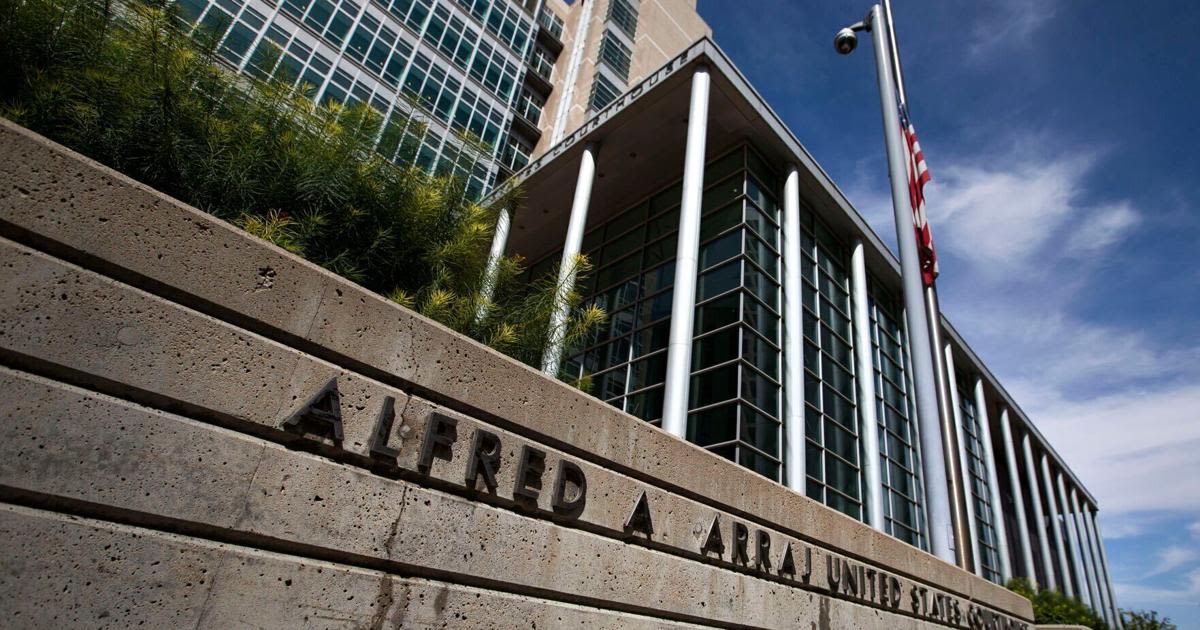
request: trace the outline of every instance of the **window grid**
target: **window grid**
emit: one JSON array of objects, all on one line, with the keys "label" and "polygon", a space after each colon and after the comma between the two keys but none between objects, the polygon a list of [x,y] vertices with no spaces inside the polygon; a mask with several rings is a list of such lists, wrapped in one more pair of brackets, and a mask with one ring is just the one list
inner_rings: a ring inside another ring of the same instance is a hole
[{"label": "window grid", "polygon": [[802,258],[801,265],[804,330],[805,412],[807,495],[860,520],[863,516],[862,483],[851,326],[850,319],[849,278],[844,266],[845,250],[822,224],[807,211],[802,213],[801,240]]},{"label": "window grid", "polygon": [[[334,67],[328,56],[273,23],[245,65],[247,72],[260,78],[275,77],[299,87],[307,83],[311,95],[316,95],[315,86],[325,85],[321,103],[370,104],[385,117],[385,127],[404,140],[390,143],[381,140],[379,151],[396,162],[414,163],[431,172],[441,174],[453,173],[464,176],[469,193],[477,199],[493,176],[487,158],[498,154],[499,137],[506,121],[507,110],[497,106],[423,53],[414,53],[412,46],[369,11],[359,13],[359,22],[345,45],[345,55],[369,72],[364,73],[349,67]],[[328,33],[338,14],[360,8],[347,0],[339,4],[285,0],[282,11],[320,33]],[[461,140],[427,133],[423,130],[404,131],[408,126],[425,125],[406,108],[393,106],[399,99],[396,88],[447,128],[472,136],[486,146],[482,153],[477,149],[465,149]],[[429,3],[424,0],[396,0],[387,6],[392,14],[420,34],[426,17],[433,21]],[[516,66],[511,64],[509,81],[515,86]],[[239,7],[238,0],[220,0],[222,5]],[[232,63],[237,64],[237,57],[225,56]],[[205,9],[213,13],[215,4]]]},{"label": "window grid", "polygon": [[536,126],[540,120],[543,109],[545,105],[545,99],[541,96],[527,89],[522,89],[519,94],[515,103],[515,109],[517,114]]},{"label": "window grid", "polygon": [[592,110],[597,111],[601,110],[614,100],[620,95],[620,90],[600,72],[595,73],[591,93],[589,99],[589,106]]},{"label": "window grid", "polygon": [[927,548],[924,525],[919,456],[912,418],[908,385],[906,341],[902,324],[894,301],[881,295],[876,281],[870,281],[870,318],[872,338],[880,452],[880,464],[886,532],[921,549]]},{"label": "window grid", "polygon": [[628,80],[632,52],[611,32],[606,30],[603,35],[599,50],[598,60],[611,68],[623,80]]},{"label": "window grid", "polygon": [[528,59],[528,63],[530,67],[535,73],[548,82],[552,80],[555,59],[554,55],[540,45],[532,46]]},{"label": "window grid", "polygon": [[[780,404],[779,269],[777,210],[774,199],[757,180],[774,181],[773,174],[758,175],[762,162],[744,146],[707,164],[702,204],[701,249],[688,436],[692,441],[776,480],[779,476]],[[567,378],[591,377],[591,393],[628,412],[655,424],[660,423],[681,187],[676,183],[586,233],[583,248],[597,269],[579,290],[610,313],[608,327],[593,334],[564,364]],[[550,254],[530,269],[531,278],[550,270],[561,254]]]},{"label": "window grid", "polygon": [[608,19],[618,26],[629,36],[631,40],[636,38],[637,27],[638,23],[638,10],[631,0],[611,0],[608,13]]},{"label": "window grid", "polygon": [[500,157],[501,163],[513,171],[518,171],[528,164],[532,151],[532,147],[525,141],[515,136],[509,136]]},{"label": "window grid", "polygon": [[966,459],[969,486],[976,523],[976,537],[979,543],[980,555],[979,563],[984,578],[994,582],[1000,583],[998,544],[995,531],[989,486],[981,436],[982,428],[975,404],[974,397],[964,385],[965,379],[959,374],[956,379],[959,398],[959,405],[964,441],[963,449]]},{"label": "window grid", "polygon": [[519,8],[506,0],[456,0],[457,4],[482,24],[487,31],[508,47],[519,57],[523,57],[533,31],[533,21]]},{"label": "window grid", "polygon": [[538,23],[545,27],[550,34],[556,39],[561,41],[563,33],[564,23],[558,16],[544,7],[538,13],[537,19]]}]

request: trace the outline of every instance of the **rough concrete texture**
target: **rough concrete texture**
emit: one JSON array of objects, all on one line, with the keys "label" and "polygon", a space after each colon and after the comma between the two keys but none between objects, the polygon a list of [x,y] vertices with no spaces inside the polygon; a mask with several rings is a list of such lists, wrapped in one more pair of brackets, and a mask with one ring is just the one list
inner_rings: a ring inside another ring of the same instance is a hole
[{"label": "rough concrete texture", "polygon": [[[486,490],[480,482],[468,490],[464,482],[473,435],[483,430],[495,434],[504,446],[495,490],[478,496],[493,503],[584,526],[615,538],[646,540],[674,553],[699,559],[711,523],[717,518],[723,538],[730,542],[724,554],[706,554],[718,564],[795,584],[798,576],[779,573],[784,548],[791,546],[804,586],[827,591],[837,580],[844,556],[822,548],[812,549],[800,540],[581,460],[577,463],[588,481],[589,497],[581,513],[566,520],[551,508],[552,482],[563,460],[576,461],[562,452],[367,379],[164,300],[0,238],[0,266],[13,272],[5,276],[21,286],[0,283],[0,348],[40,363],[68,366],[80,373],[85,384],[110,379],[95,386],[153,404],[159,398],[206,411],[211,417],[252,423],[260,434],[281,438],[280,422],[335,377],[341,397],[347,450],[366,458],[373,428],[390,395],[396,419],[385,443],[397,451],[391,462],[415,475],[430,419],[437,412],[456,420],[457,441],[423,473],[461,491]],[[527,447],[545,454],[541,487],[534,501],[514,496],[520,456]],[[626,531],[628,519],[643,492],[656,515],[648,534]],[[735,558],[732,541],[737,524],[746,525],[752,540],[743,559]],[[195,463],[187,458],[162,466],[181,475]],[[768,536],[768,551],[761,559],[756,542],[760,531]],[[232,469],[242,470],[258,453],[234,459]],[[43,442],[89,443],[87,434]],[[13,418],[47,413],[17,408],[8,412]],[[900,586],[909,592],[915,583],[897,575]],[[167,498],[195,496],[195,487]],[[142,428],[118,434],[123,438],[140,434]],[[92,488],[91,492],[102,496],[111,489]],[[31,399],[30,393],[13,397],[17,402]],[[876,570],[893,571],[872,561]],[[63,495],[62,489],[52,488],[46,492]]]},{"label": "rough concrete texture", "polygon": [[[934,587],[1030,620],[1029,602],[618,411],[221,222],[4,122],[0,127],[0,233],[45,254],[11,243],[1,244],[0,355],[4,362],[285,444],[296,445],[301,438],[279,431],[277,422],[327,380],[337,375],[346,434],[340,450],[329,440],[304,440],[305,448],[361,467],[382,396],[394,396],[399,417],[392,438],[411,459],[405,431],[418,432],[425,416],[415,415],[427,399],[455,410],[515,437],[606,472],[616,489],[639,483],[663,499],[725,512],[758,527],[838,551]],[[379,542],[375,521],[388,522],[388,504],[362,512],[365,488],[409,488],[399,506],[427,493],[439,499],[427,522],[439,523],[456,511],[519,530],[528,527],[556,545],[567,539],[609,548],[632,564],[621,579],[632,583],[648,557],[691,578],[683,593],[702,583],[730,588],[725,620],[768,590],[811,600],[816,595],[773,582],[520,515],[503,495],[491,500],[495,507],[376,476],[304,454],[302,468],[321,461],[321,473],[310,482],[356,487],[358,522],[323,523],[318,512],[298,509],[312,497],[293,497],[270,508],[310,515],[287,523],[248,521],[217,500],[196,521],[215,531],[237,531],[295,541],[306,528],[324,528],[355,539],[326,547],[367,559]],[[179,478],[178,497],[159,496],[140,513],[184,521],[188,493],[205,493],[207,485]],[[78,488],[79,502],[124,506],[121,497],[137,494],[116,484],[109,490]],[[194,478],[214,462],[157,461],[163,475]],[[816,597],[834,609],[855,610],[860,620],[886,613],[831,598]],[[669,613],[707,618],[712,614],[681,600]],[[445,566],[477,579],[507,580],[482,574],[447,557]],[[655,610],[652,588],[620,595]],[[248,457],[227,439],[236,435],[218,432],[213,440],[234,457]],[[550,588],[539,582],[569,576],[520,575],[526,589]],[[554,571],[565,563],[512,565],[525,572]],[[264,446],[256,468],[285,451]],[[611,529],[613,514],[580,522]],[[598,601],[617,601],[600,586],[591,587]],[[112,449],[102,440],[93,445],[99,459]],[[680,536],[677,524],[662,523],[664,535]],[[53,260],[48,254],[71,260],[96,274]],[[68,491],[52,486],[37,490],[51,497]],[[821,618],[811,604],[794,609]],[[421,543],[456,546],[445,537]],[[426,557],[425,571],[445,571]],[[461,556],[473,542],[461,537]],[[742,596],[751,583],[760,595]],[[166,468],[190,465],[190,474]]]},{"label": "rough concrete texture", "polygon": [[6,505],[0,507],[0,534],[10,549],[0,579],[0,613],[7,628],[87,627],[96,628],[148,627],[153,628],[476,628],[682,628],[699,626],[419,578],[401,577],[377,571],[86,518],[69,517],[53,512]]},{"label": "rough concrete texture", "polygon": [[[31,504],[65,504],[77,512],[225,540],[241,540],[266,549],[293,550],[319,558],[364,566],[383,566],[393,573],[462,579],[480,585],[500,585],[562,601],[609,606],[660,616],[760,627],[794,628],[813,620],[828,619],[835,628],[920,628],[936,626],[910,617],[823,596],[548,523],[401,481],[386,479],[312,455],[287,450],[267,442],[5,368],[0,381],[19,403],[7,402],[0,414],[11,437],[0,452],[0,485],[9,496]],[[180,469],[212,483],[194,484],[179,477]]]}]

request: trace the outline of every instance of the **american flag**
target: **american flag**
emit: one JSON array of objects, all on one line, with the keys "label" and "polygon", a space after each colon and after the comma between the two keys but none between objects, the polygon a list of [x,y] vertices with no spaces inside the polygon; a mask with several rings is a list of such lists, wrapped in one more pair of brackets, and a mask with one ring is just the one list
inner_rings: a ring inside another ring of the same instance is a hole
[{"label": "american flag", "polygon": [[901,128],[906,142],[907,151],[906,162],[910,199],[913,215],[915,237],[917,242],[922,276],[925,286],[931,286],[939,273],[937,258],[932,239],[931,230],[927,220],[923,189],[931,178],[913,126],[909,117],[906,107],[902,103],[899,107]]}]

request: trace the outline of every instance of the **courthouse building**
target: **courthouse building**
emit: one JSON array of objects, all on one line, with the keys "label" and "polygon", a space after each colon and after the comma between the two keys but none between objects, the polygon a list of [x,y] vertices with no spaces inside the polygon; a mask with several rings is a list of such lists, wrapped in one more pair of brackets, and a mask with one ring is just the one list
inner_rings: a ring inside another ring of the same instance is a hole
[{"label": "courthouse building", "polygon": [[[942,452],[923,452],[922,433],[940,433],[938,419],[917,417],[898,261],[805,148],[715,43],[691,0],[260,0],[179,0],[180,14],[191,26],[217,35],[217,52],[226,63],[253,76],[281,76],[308,85],[319,102],[367,103],[379,110],[387,125],[400,126],[415,162],[433,171],[464,174],[473,193],[484,196],[507,180],[523,187],[521,202],[503,214],[493,251],[524,255],[536,275],[585,253],[594,266],[578,290],[609,313],[609,322],[579,347],[548,353],[543,369],[558,378],[590,377],[594,397],[921,550],[937,553],[931,539],[931,503],[954,501],[947,489],[926,484],[927,471],[944,463]],[[1080,599],[1118,626],[1117,609],[1096,517],[1098,502],[960,334],[944,319],[945,358],[956,385],[952,393],[968,523],[970,572],[995,583],[1022,576]],[[463,133],[483,142],[481,155],[460,151]],[[645,493],[627,524],[637,524]]]}]

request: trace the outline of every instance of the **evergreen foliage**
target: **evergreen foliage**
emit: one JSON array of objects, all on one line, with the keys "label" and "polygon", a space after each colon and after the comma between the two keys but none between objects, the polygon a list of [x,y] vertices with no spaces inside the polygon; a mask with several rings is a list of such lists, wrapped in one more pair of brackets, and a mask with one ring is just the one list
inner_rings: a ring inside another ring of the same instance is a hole
[{"label": "evergreen foliage", "polygon": [[[525,278],[519,256],[501,260],[492,301],[486,301],[481,293],[490,240],[499,209],[518,200],[519,190],[508,190],[489,208],[470,201],[464,180],[386,161],[375,148],[404,152],[399,138],[384,130],[380,114],[368,106],[317,105],[310,97],[311,90],[275,80],[261,81],[240,76],[218,63],[212,38],[185,35],[166,0],[122,2],[110,0],[0,0],[0,114],[163,192],[239,226],[245,230],[528,363],[536,365],[546,342],[558,270],[531,281]],[[579,294],[569,291],[571,311],[564,333],[570,347],[606,318],[602,309],[580,307]],[[460,137],[462,159],[470,160],[484,147],[469,137]],[[580,276],[588,270],[586,259],[575,262]]]},{"label": "evergreen foliage", "polygon": [[1023,578],[1012,578],[1007,585],[1008,589],[1025,597],[1032,602],[1036,624],[1069,624],[1085,626],[1094,630],[1109,630],[1109,625],[1089,607],[1074,598],[1068,597],[1056,590],[1044,589],[1037,591],[1029,581]]}]

